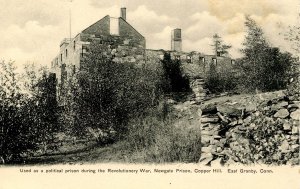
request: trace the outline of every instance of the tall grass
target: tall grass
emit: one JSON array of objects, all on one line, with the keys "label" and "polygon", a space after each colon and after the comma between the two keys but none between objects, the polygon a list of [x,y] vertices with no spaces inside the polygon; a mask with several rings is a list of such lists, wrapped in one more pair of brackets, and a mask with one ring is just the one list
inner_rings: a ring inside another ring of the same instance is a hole
[{"label": "tall grass", "polygon": [[185,125],[175,126],[174,122],[174,118],[167,117],[166,119],[160,119],[159,116],[150,115],[143,118],[138,118],[132,121],[129,125],[129,130],[127,142],[128,142],[128,147],[132,149],[135,157],[139,157],[139,160],[143,162],[161,163],[178,162],[182,162],[189,163],[196,162],[200,158],[201,146],[201,141],[200,132],[197,128],[193,127],[188,127]]}]

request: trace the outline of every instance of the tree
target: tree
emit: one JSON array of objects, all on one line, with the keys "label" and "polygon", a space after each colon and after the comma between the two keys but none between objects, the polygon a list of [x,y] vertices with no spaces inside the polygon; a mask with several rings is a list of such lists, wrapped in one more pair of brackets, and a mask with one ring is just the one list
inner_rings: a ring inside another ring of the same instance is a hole
[{"label": "tree", "polygon": [[42,143],[46,144],[52,135],[55,122],[54,115],[55,117],[55,111],[49,107],[55,105],[55,102],[50,100],[48,97],[51,93],[48,89],[52,89],[48,85],[54,86],[49,83],[45,74],[43,78],[39,78],[37,73],[30,69],[26,69],[27,76],[26,74],[21,77],[17,72],[13,62],[6,62],[2,61],[0,64],[0,156],[4,159],[6,163],[19,163],[31,151],[36,150]]},{"label": "tree", "polygon": [[257,24],[250,16],[246,16],[246,20],[245,25],[247,29],[247,34],[245,40],[243,44],[244,48],[240,50],[244,55],[238,62],[241,67],[242,75],[241,79],[245,88],[250,91],[259,90],[265,91],[276,90],[285,88],[287,84],[292,63],[293,60],[291,54],[287,53],[281,53],[278,48],[271,47],[265,38],[262,29]]},{"label": "tree", "polygon": [[297,19],[298,25],[294,25],[294,26],[292,25],[288,27],[288,31],[284,34],[285,40],[289,41],[291,45],[292,48],[299,54],[300,54],[300,23],[299,25],[300,19],[300,14],[299,12]]},{"label": "tree", "polygon": [[213,46],[213,49],[216,56],[228,56],[228,51],[231,47],[231,45],[224,44],[223,40],[221,38],[218,34],[214,34],[213,37],[213,45],[210,46]]},{"label": "tree", "polygon": [[141,116],[147,112],[147,110],[156,106],[160,97],[161,76],[154,70],[149,68],[145,65],[140,67],[133,63],[118,63],[113,60],[114,57],[108,52],[112,47],[106,44],[100,44],[94,41],[89,47],[88,53],[84,58],[79,72],[75,74],[75,79],[73,85],[78,87],[70,87],[73,98],[69,104],[73,113],[74,122],[73,131],[79,136],[87,136],[88,132],[92,134],[100,144],[112,142],[125,136],[127,129],[127,124],[130,119]]},{"label": "tree", "polygon": [[292,97],[292,95],[299,99],[300,97],[300,67],[300,63],[299,59],[300,55],[300,24],[299,26],[300,18],[300,14],[299,12],[297,19],[298,25],[292,25],[288,27],[288,31],[284,34],[285,40],[289,41],[291,46],[295,51],[297,53],[296,56],[298,56],[298,60],[294,61],[294,63],[292,66],[292,71],[290,80],[291,82],[288,87],[288,92]]},{"label": "tree", "polygon": [[164,55],[163,60],[161,60],[163,67],[165,78],[167,84],[164,89],[166,93],[179,92],[186,92],[190,91],[189,81],[187,77],[184,77],[182,73],[180,60],[173,60],[171,59],[171,55],[168,53],[164,53]]}]

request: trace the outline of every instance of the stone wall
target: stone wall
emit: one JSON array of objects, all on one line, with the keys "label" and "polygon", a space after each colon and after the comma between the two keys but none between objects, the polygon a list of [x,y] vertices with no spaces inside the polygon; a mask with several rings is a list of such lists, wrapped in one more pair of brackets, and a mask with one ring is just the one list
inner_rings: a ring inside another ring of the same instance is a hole
[{"label": "stone wall", "polygon": [[110,16],[106,15],[108,16],[106,16],[90,26],[84,30],[81,32],[85,34],[96,35],[110,35]]},{"label": "stone wall", "polygon": [[206,104],[201,106],[201,141],[202,145],[200,163],[206,165],[225,165],[241,163],[244,164],[258,163],[269,164],[282,164],[299,165],[299,136],[300,102],[280,92],[268,93],[262,95],[257,99],[252,99],[249,104],[229,101],[221,103],[214,103]]},{"label": "stone wall", "polygon": [[139,46],[143,47],[145,50],[146,46],[146,41],[144,37],[145,36],[143,36],[129,24],[123,19],[121,18],[119,19],[120,35],[122,37],[126,37],[127,41],[127,43],[133,45],[133,44],[137,44]]},{"label": "stone wall", "polygon": [[146,49],[145,53],[146,59],[146,63],[151,63],[162,60],[163,58],[164,53],[170,53],[171,57],[171,59],[176,60],[174,59],[179,59],[182,65],[183,70],[184,74],[188,75],[191,78],[204,78],[205,74],[209,71],[210,65],[211,64],[215,64],[217,68],[218,71],[232,70],[233,68],[233,63],[231,58],[226,57],[222,57],[211,55],[206,55],[202,53],[196,52],[178,52],[174,51],[156,50]]}]

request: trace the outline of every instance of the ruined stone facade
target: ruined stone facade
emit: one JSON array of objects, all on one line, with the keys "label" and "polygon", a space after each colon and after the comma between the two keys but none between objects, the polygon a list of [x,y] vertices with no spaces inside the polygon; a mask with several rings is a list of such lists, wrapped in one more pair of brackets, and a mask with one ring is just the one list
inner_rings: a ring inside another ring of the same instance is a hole
[{"label": "ruined stone facade", "polygon": [[81,68],[84,55],[88,52],[88,48],[92,41],[108,45],[109,49],[108,55],[113,57],[113,61],[120,63],[132,62],[137,64],[142,63],[151,64],[160,62],[165,52],[171,53],[171,59],[180,59],[185,74],[192,78],[202,77],[209,69],[210,64],[215,64],[218,70],[230,69],[233,62],[230,58],[204,54],[199,52],[182,52],[182,46],[181,29],[174,29],[171,34],[171,51],[146,49],[146,41],[144,37],[126,21],[126,8],[121,8],[121,17],[117,18],[111,17],[108,15],[90,26],[71,39],[67,38],[61,41],[59,54],[53,59],[51,66],[52,73],[55,73],[58,81],[58,87],[64,84],[67,78],[69,77]]},{"label": "ruined stone facade", "polygon": [[62,40],[59,53],[53,60],[51,63],[51,71],[56,74],[58,80],[58,84],[62,84],[69,75],[79,70],[84,56],[88,52],[88,47],[93,40],[100,43],[109,45],[112,50],[115,49],[115,57],[114,61],[119,62],[134,62],[137,60],[144,59],[144,51],[146,44],[145,38],[128,23],[126,21],[126,12],[124,8],[122,8],[121,12],[124,17],[115,18],[107,15],[103,18],[90,26],[81,32],[71,39],[67,38]]}]

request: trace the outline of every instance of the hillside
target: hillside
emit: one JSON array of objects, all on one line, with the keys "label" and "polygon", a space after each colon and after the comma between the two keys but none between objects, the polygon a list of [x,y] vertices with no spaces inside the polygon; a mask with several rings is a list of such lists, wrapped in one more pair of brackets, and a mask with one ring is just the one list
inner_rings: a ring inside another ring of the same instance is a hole
[{"label": "hillside", "polygon": [[[299,164],[299,134],[300,102],[292,96],[287,96],[284,91],[278,91],[274,92],[264,93],[253,95],[238,95],[217,97],[200,103],[192,99],[184,102],[178,103],[171,101],[174,117],[174,127],[180,127],[186,130],[193,130],[201,133],[201,154],[199,150],[199,161],[193,163],[198,163],[206,165],[213,165],[251,164],[256,163],[277,165],[284,164],[295,165]],[[126,141],[122,141],[115,144],[99,147],[93,141],[66,141],[62,138],[59,142],[64,145],[52,151],[48,151],[46,155],[36,155],[36,157],[28,159],[28,163],[54,164],[57,163],[83,164],[90,163],[110,163],[114,162],[123,163],[147,163],[146,155],[144,151],[133,151],[127,148]]]}]

